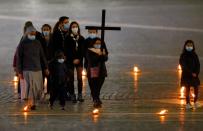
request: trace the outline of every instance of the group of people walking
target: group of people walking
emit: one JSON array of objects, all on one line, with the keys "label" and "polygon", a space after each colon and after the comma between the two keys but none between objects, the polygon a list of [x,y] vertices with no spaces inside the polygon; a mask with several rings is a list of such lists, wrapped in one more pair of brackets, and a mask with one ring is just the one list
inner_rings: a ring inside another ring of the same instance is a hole
[{"label": "group of people walking", "polygon": [[[41,28],[41,32],[37,31],[30,20],[26,22],[24,28],[24,32],[22,37],[17,47],[14,57],[13,66],[17,75],[19,76],[19,97],[27,102],[30,109],[35,111],[36,105],[38,100],[42,99],[44,78],[47,78],[47,91],[50,95],[49,104],[50,108],[53,109],[54,100],[59,99],[62,110],[64,110],[66,100],[70,100],[74,103],[80,102],[84,102],[83,95],[83,90],[82,71],[86,68],[88,81],[91,92],[94,107],[101,107],[102,103],[100,96],[100,91],[103,84],[107,76],[107,72],[105,63],[108,59],[108,51],[106,47],[105,42],[101,40],[98,36],[98,31],[95,29],[88,30],[88,35],[85,39],[81,32],[80,27],[78,22],[74,21],[69,24],[69,17],[62,16],[55,25],[52,32],[52,27],[48,24],[44,24]],[[77,75],[77,84],[78,90],[76,95],[74,84],[74,75]]]},{"label": "group of people walking", "polygon": [[[47,89],[46,93],[50,93],[49,104],[50,108],[53,109],[54,100],[59,99],[62,110],[64,110],[66,100],[70,100],[74,103],[80,102],[84,102],[83,95],[83,90],[82,71],[86,68],[88,81],[91,92],[94,107],[101,107],[102,103],[100,96],[100,91],[107,75],[107,71],[105,63],[108,59],[108,51],[104,42],[97,36],[99,32],[95,29],[88,30],[88,37],[84,38],[81,34],[81,31],[78,22],[74,21],[69,24],[69,17],[62,16],[55,25],[52,32],[52,27],[48,24],[44,24],[41,28],[41,32],[37,31],[30,20],[26,22],[24,28],[24,32],[18,45],[14,57],[13,66],[17,75],[18,75],[20,79],[18,89],[19,97],[27,102],[30,109],[35,111],[37,101],[42,99],[44,78],[47,78]],[[180,57],[180,64],[182,68],[181,86],[186,87],[186,108],[193,108],[190,101],[190,87],[194,87],[195,96],[194,103],[194,107],[198,107],[201,106],[197,103],[200,81],[198,77],[200,70],[200,62],[195,50],[194,42],[191,40],[187,40],[183,48],[183,51]],[[75,71],[77,76],[77,88],[78,86],[77,97],[75,92],[74,81]]]}]

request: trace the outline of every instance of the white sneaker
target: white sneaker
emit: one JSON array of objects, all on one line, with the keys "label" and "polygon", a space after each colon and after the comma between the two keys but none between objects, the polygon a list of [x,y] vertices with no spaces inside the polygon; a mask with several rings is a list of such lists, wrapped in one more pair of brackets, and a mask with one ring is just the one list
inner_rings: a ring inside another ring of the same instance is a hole
[{"label": "white sneaker", "polygon": [[196,102],[195,104],[194,102],[194,108],[200,108],[202,105],[200,103]]},{"label": "white sneaker", "polygon": [[186,104],[186,109],[192,109],[192,107],[190,103]]}]

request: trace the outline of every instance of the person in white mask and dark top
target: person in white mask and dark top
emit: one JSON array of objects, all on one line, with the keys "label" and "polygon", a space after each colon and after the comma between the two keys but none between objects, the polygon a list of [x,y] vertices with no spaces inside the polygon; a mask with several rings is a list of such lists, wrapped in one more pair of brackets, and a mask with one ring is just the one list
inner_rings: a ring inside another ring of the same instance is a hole
[{"label": "person in white mask and dark top", "polygon": [[[65,47],[64,49],[65,55],[67,59],[66,63],[69,71],[69,86],[71,97],[72,102],[75,103],[78,101],[81,102],[85,101],[84,100],[82,96],[82,90],[83,86],[82,79],[83,61],[84,55],[84,38],[80,33],[80,28],[78,23],[74,21],[70,24],[69,33],[65,40]],[[78,91],[78,95],[76,100],[76,96],[74,88],[74,70],[75,68],[77,73]]]},{"label": "person in white mask and dark top", "polygon": [[43,70],[47,76],[49,74],[47,61],[42,48],[41,44],[36,38],[36,29],[32,26],[31,26],[26,29],[26,35],[24,39],[21,42],[18,48],[17,57],[17,69],[19,76],[21,79],[25,79],[27,88],[26,95],[27,95],[26,98],[28,98],[28,104],[29,108],[33,110],[36,109],[36,105],[38,100],[40,99],[43,87],[43,83],[42,72]]},{"label": "person in white mask and dark top", "polygon": [[[183,85],[186,89],[186,109],[197,108],[201,106],[197,101],[198,99],[198,97],[200,81],[198,76],[200,72],[200,64],[198,56],[195,51],[195,49],[194,42],[191,40],[187,40],[184,45],[182,54],[181,54],[179,62],[181,66],[182,70],[181,81],[181,88]],[[190,96],[190,88],[193,87],[194,89],[194,103],[195,104],[191,105]]]},{"label": "person in white mask and dark top", "polygon": [[[89,48],[93,46],[91,45],[93,45],[96,38],[100,38],[98,36],[98,30],[93,28],[94,29],[88,29],[88,35],[86,39],[85,38],[84,55],[85,56],[84,65],[85,69],[87,69],[87,62],[88,64],[87,60],[86,55],[85,55],[88,49]],[[102,49],[103,47],[106,51],[106,52],[108,56],[108,52],[105,42],[102,44]]]},{"label": "person in white mask and dark top", "polygon": [[60,103],[62,111],[63,110],[65,110],[65,103],[67,88],[68,71],[67,67],[65,63],[65,57],[63,51],[60,51],[60,50],[56,52],[55,57],[50,63],[49,65],[50,75],[51,85],[52,85],[50,89],[50,101],[49,99],[50,104],[50,108],[53,109],[53,105],[55,100],[58,98],[59,98]]},{"label": "person in white mask and dark top", "polygon": [[53,31],[53,43],[54,55],[56,51],[60,50],[64,51],[65,38],[68,34],[69,26],[69,17],[63,16],[61,17],[60,17],[58,22],[55,25]]},{"label": "person in white mask and dark top", "polygon": [[100,38],[95,38],[93,42],[93,43],[92,47],[89,47],[86,54],[87,62],[87,75],[90,88],[91,92],[91,95],[93,99],[93,106],[96,108],[98,108],[102,106],[102,102],[100,98],[100,92],[102,87],[105,80],[105,77],[107,77],[107,71],[105,63],[108,59],[108,54],[106,49],[105,48],[101,48],[103,47],[102,44],[103,44]]}]

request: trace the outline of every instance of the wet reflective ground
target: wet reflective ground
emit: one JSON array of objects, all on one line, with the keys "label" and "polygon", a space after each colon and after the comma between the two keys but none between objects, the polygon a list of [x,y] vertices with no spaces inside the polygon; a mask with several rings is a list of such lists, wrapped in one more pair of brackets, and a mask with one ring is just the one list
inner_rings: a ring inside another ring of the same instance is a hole
[{"label": "wet reflective ground", "polygon": [[[181,89],[179,84],[180,78],[180,74],[177,69],[179,56],[181,52],[185,39],[193,39],[195,42],[196,50],[199,55],[201,64],[203,61],[203,39],[202,35],[203,31],[203,2],[200,0],[190,1],[192,0],[154,0],[153,2],[149,0],[130,0],[126,1],[118,0],[106,0],[98,1],[88,0],[85,2],[81,0],[72,1],[70,0],[37,0],[33,1],[21,0],[0,0],[0,73],[0,130],[73,130],[108,130],[112,131],[125,130],[131,131],[138,130],[169,130],[188,131],[193,130],[197,131],[202,130],[203,114],[203,108],[199,108],[195,110],[184,110],[184,100],[180,99],[181,93]],[[47,23],[54,25],[59,16],[65,15],[69,16],[72,20],[77,20],[81,24],[83,36],[86,36],[85,25],[100,25],[101,9],[107,9],[107,25],[117,26],[121,26],[122,30],[120,32],[112,31],[107,32],[105,38],[110,54],[108,64],[107,62],[109,76],[105,82],[101,95],[103,102],[103,107],[98,115],[92,115],[92,103],[88,86],[84,77],[84,94],[86,101],[82,103],[73,104],[67,101],[65,111],[61,111],[57,102],[54,110],[50,110],[46,104],[39,104],[37,111],[23,113],[22,110],[24,103],[17,99],[17,90],[16,86],[12,81],[14,74],[12,68],[12,60],[14,52],[22,34],[22,28],[25,21],[31,20],[39,31],[42,24]],[[203,88],[201,84],[200,91],[200,101],[203,105]],[[164,109],[168,110],[167,114],[161,116],[157,113]],[[141,72],[135,74],[133,71],[134,66],[138,66]],[[201,72],[200,77],[202,82],[203,76]]]}]

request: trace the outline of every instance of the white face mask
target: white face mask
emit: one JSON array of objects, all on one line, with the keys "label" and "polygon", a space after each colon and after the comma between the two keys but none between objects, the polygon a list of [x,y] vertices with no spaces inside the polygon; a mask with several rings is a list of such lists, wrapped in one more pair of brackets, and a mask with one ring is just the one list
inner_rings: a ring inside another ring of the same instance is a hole
[{"label": "white face mask", "polygon": [[72,27],[72,33],[74,34],[78,34],[78,29],[79,31],[78,27],[74,27],[73,29]]},{"label": "white face mask", "polygon": [[43,31],[43,35],[45,36],[49,36],[50,32],[48,31]]},{"label": "white face mask", "polygon": [[100,49],[101,47],[101,45],[99,44],[95,44],[94,47],[96,49]]},{"label": "white face mask", "polygon": [[65,60],[62,58],[60,59],[58,59],[59,64],[60,63],[64,63]]},{"label": "white face mask", "polygon": [[192,46],[186,46],[186,50],[190,52],[194,49],[193,48]]},{"label": "white face mask", "polygon": [[89,33],[89,38],[93,39],[97,37],[97,34],[95,33]]},{"label": "white face mask", "polygon": [[28,39],[33,40],[37,39],[36,38],[36,37],[37,36],[28,34]]}]

